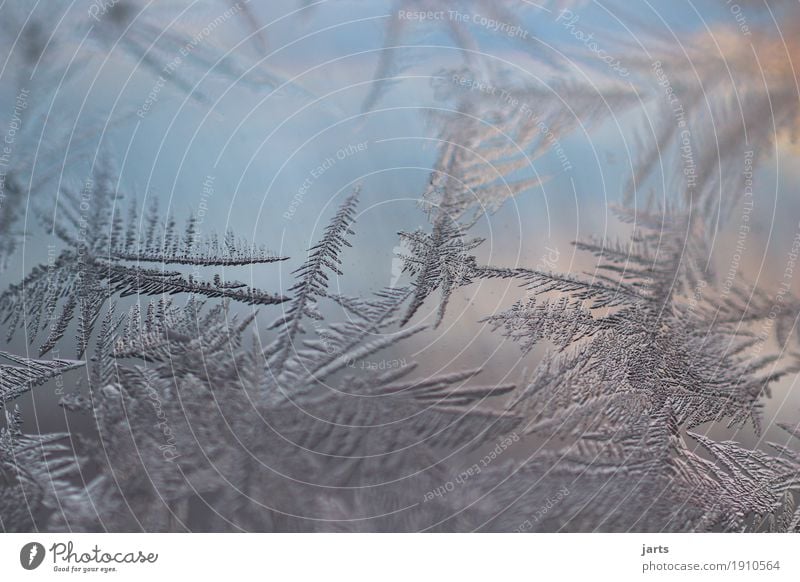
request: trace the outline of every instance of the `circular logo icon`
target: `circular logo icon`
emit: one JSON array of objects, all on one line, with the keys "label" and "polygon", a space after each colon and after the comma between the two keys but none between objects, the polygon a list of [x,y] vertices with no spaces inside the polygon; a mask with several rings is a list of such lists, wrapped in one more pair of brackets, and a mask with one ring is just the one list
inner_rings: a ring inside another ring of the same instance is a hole
[{"label": "circular logo icon", "polygon": [[27,570],[33,570],[40,566],[45,557],[45,549],[42,544],[35,542],[31,542],[24,545],[20,552],[20,562],[23,568]]}]

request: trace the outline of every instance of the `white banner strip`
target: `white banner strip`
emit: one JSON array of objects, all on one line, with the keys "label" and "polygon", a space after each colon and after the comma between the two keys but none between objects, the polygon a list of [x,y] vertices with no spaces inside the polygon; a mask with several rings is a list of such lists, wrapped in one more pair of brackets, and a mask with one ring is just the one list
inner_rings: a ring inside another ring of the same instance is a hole
[{"label": "white banner strip", "polygon": [[169,580],[171,576],[204,580],[310,580],[318,582],[453,580],[596,580],[800,580],[800,537],[790,534],[464,534],[109,534],[67,534],[63,535],[5,534],[0,537],[0,569],[3,580]]}]

